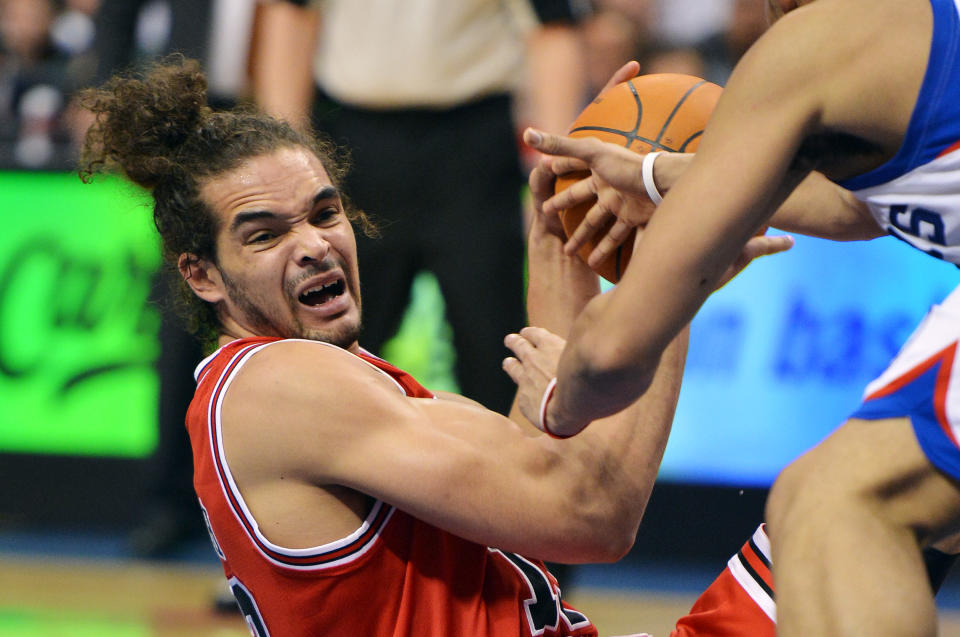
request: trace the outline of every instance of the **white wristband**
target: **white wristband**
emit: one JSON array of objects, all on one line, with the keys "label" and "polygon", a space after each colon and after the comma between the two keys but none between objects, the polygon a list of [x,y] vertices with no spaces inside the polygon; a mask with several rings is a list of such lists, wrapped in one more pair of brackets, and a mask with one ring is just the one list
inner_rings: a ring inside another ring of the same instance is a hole
[{"label": "white wristband", "polygon": [[548,404],[554,393],[558,378],[554,377],[548,383],[545,389],[541,400],[539,412],[539,421],[538,425],[541,430],[549,436],[553,438],[562,439],[570,437],[556,434],[551,432],[546,422],[546,413]]},{"label": "white wristband", "polygon": [[546,433],[549,433],[546,423],[546,412],[549,401],[551,399],[557,383],[557,378],[553,377],[548,383],[542,396],[539,411],[539,428]]},{"label": "white wristband", "polygon": [[654,169],[654,163],[659,155],[664,151],[655,151],[645,155],[642,162],[641,171],[642,182],[650,199],[655,205],[659,205],[662,200],[662,196],[656,186],[653,173]]}]

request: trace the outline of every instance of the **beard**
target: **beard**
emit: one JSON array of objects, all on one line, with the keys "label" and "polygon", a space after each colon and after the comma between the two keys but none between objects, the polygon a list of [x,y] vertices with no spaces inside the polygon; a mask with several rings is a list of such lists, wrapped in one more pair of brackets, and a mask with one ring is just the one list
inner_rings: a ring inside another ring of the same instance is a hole
[{"label": "beard", "polygon": [[[357,342],[362,328],[362,321],[341,321],[336,325],[321,328],[305,326],[296,314],[300,304],[295,291],[297,286],[306,279],[334,268],[338,265],[334,260],[328,258],[306,269],[304,273],[284,285],[284,297],[290,310],[289,319],[281,320],[279,311],[270,312],[271,306],[276,304],[247,291],[221,268],[220,273],[229,298],[242,315],[243,319],[256,334],[264,336],[278,336],[282,338],[295,338],[325,342],[345,349]],[[345,285],[357,306],[358,311],[362,310],[359,290],[354,289],[353,279],[347,276],[348,270],[340,264],[345,276]]]}]

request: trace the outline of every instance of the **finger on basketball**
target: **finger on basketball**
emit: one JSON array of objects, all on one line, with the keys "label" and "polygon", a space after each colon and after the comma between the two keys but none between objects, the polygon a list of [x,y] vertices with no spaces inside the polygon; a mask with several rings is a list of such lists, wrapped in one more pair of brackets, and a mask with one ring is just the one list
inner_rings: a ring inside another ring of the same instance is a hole
[{"label": "finger on basketball", "polygon": [[606,234],[597,244],[593,251],[590,253],[587,264],[594,268],[603,263],[607,259],[630,237],[634,227],[621,220],[617,220]]},{"label": "finger on basketball", "polygon": [[525,143],[536,150],[549,155],[563,155],[576,157],[589,162],[591,157],[595,155],[600,146],[599,140],[588,137],[577,139],[551,134],[531,128],[526,128],[523,137]]},{"label": "finger on basketball", "polygon": [[596,183],[589,175],[589,173],[585,173],[586,177],[578,180],[572,185],[564,189],[549,197],[544,203],[544,211],[549,213],[556,214],[560,211],[578,205],[594,201],[596,197]]},{"label": "finger on basketball", "polygon": [[589,167],[587,163],[581,159],[573,157],[561,156],[543,156],[550,159],[549,166],[554,175],[560,176],[589,171]]},{"label": "finger on basketball", "polygon": [[640,68],[640,64],[636,61],[631,60],[619,68],[614,73],[601,90],[600,94],[616,85],[629,80],[638,75]]},{"label": "finger on basketball", "polygon": [[609,211],[595,204],[588,212],[564,245],[564,250],[565,254],[570,255],[576,254],[581,248],[589,242],[594,239],[595,235],[609,223],[611,216]]}]

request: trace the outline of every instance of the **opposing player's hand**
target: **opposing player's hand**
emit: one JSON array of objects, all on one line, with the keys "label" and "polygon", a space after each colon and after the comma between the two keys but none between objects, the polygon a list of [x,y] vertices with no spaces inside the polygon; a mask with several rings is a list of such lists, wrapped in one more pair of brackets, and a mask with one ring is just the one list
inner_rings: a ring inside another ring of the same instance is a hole
[{"label": "opposing player's hand", "polygon": [[508,334],[504,341],[506,346],[513,352],[515,356],[504,358],[503,368],[518,387],[517,401],[523,415],[532,423],[539,428],[539,412],[541,401],[548,384],[555,377],[559,359],[565,345],[564,339],[543,328],[535,327],[525,327],[517,334]]},{"label": "opposing player's hand", "polygon": [[793,247],[794,239],[788,235],[779,235],[773,236],[762,235],[752,237],[745,245],[740,254],[731,266],[726,270],[719,283],[717,289],[725,285],[734,278],[756,258],[783,252]]},{"label": "opposing player's hand", "polygon": [[[588,212],[564,245],[564,252],[569,255],[576,254],[583,245],[595,240],[595,246],[587,261],[591,267],[598,267],[628,239],[633,230],[644,228],[656,209],[656,205],[646,197],[638,197],[627,194],[611,186],[595,174],[573,184],[552,199],[556,200],[565,194],[573,206],[579,201],[589,201],[584,192],[592,192],[595,200]],[[603,236],[595,239],[604,228],[608,228]]]},{"label": "opposing player's hand", "polygon": [[[585,162],[569,157],[552,157],[548,155],[543,155],[529,175],[529,183],[535,212],[539,215],[552,216],[553,220],[543,218],[544,226],[564,237],[562,227],[556,217],[559,209],[555,207],[548,211],[544,210],[543,204],[554,195],[556,177],[578,171],[586,172],[589,168]],[[640,67],[639,63],[635,61],[629,61],[614,72],[600,92],[601,93],[618,84],[629,80],[638,74]],[[573,254],[575,250],[568,250],[567,254]]]},{"label": "opposing player's hand", "polygon": [[[644,155],[637,153],[622,146],[590,137],[574,138],[552,134],[532,128],[527,128],[523,134],[523,139],[526,144],[546,155],[553,156],[551,167],[555,174],[561,174],[579,169],[587,169],[611,186],[627,193],[646,197],[646,190],[643,184],[641,169]],[[569,206],[572,200],[554,200],[545,201],[544,212],[556,212]],[[578,197],[585,196],[585,191],[578,191]]]}]

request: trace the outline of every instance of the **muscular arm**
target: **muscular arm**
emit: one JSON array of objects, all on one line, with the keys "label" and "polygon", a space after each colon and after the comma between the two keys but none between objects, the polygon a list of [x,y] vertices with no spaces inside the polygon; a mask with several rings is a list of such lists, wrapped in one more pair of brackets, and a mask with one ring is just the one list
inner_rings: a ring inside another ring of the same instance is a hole
[{"label": "muscular arm", "polygon": [[[665,344],[690,320],[749,237],[772,216],[805,174],[790,171],[797,150],[805,137],[826,128],[870,136],[871,140],[887,146],[891,138],[889,118],[899,117],[903,109],[892,107],[889,113],[877,111],[891,87],[885,76],[890,65],[902,64],[903,46],[896,49],[881,37],[884,19],[902,20],[908,8],[883,0],[883,9],[843,0],[824,0],[807,5],[784,18],[749,51],[735,71],[712,117],[700,148],[681,180],[669,192],[638,242],[625,277],[614,290],[591,301],[575,325],[560,364],[556,392],[547,412],[547,424],[560,433],[574,433],[595,418],[616,412],[646,390]],[[916,48],[906,56],[922,69],[916,62]]]},{"label": "muscular arm", "polygon": [[667,350],[653,386],[629,421],[623,415],[598,423],[575,441],[526,436],[513,422],[489,410],[460,402],[409,398],[379,372],[352,354],[319,344],[287,341],[266,347],[248,362],[227,392],[223,409],[223,437],[230,465],[242,493],[253,492],[263,483],[282,480],[321,487],[337,485],[383,500],[427,522],[474,541],[554,561],[592,561],[617,559],[631,547],[659,464],[676,399],[684,352],[683,342]]}]

